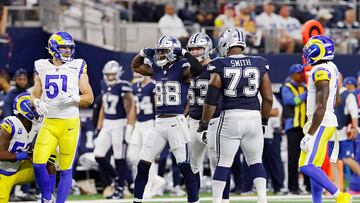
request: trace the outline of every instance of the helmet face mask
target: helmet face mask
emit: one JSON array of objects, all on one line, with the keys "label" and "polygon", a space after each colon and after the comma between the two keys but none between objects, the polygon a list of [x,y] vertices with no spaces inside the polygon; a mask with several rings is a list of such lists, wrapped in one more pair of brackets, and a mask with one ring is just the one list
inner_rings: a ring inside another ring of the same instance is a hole
[{"label": "helmet face mask", "polygon": [[173,49],[176,47],[181,47],[180,41],[176,38],[171,36],[162,36],[160,38],[155,46],[155,53],[154,58],[156,65],[160,66],[161,67],[165,66],[170,63],[171,63],[176,60],[176,56],[173,52]]},{"label": "helmet face mask", "polygon": [[109,61],[105,64],[102,73],[103,71],[103,76],[104,80],[107,85],[112,85],[117,84],[120,80],[120,78],[123,72],[123,67],[117,62],[113,60]]},{"label": "helmet face mask", "polygon": [[51,56],[55,57],[55,58],[60,60],[65,63],[67,62],[71,62],[74,58],[75,54],[75,44],[73,39],[71,35],[66,32],[61,32],[61,31],[53,34],[49,39],[47,48]]},{"label": "helmet face mask", "polygon": [[199,62],[201,62],[209,58],[213,48],[212,40],[211,39],[207,34],[203,33],[197,33],[193,35],[192,35],[189,40],[187,46],[188,51],[194,56],[198,59]]}]

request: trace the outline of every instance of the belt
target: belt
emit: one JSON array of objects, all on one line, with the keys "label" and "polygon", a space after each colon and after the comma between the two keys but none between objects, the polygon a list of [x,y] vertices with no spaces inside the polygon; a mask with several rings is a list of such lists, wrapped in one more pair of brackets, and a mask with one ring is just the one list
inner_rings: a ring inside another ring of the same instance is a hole
[{"label": "belt", "polygon": [[179,116],[175,114],[161,114],[156,117],[161,118],[167,118]]}]

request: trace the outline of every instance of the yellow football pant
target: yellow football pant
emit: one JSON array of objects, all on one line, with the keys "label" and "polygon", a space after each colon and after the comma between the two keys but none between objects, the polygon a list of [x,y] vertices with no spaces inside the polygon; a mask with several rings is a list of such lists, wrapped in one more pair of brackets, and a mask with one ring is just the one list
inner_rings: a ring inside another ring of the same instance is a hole
[{"label": "yellow football pant", "polygon": [[23,161],[20,166],[18,170],[14,175],[8,176],[1,174],[0,175],[0,203],[8,203],[11,190],[14,185],[23,184],[29,183],[35,181],[35,176],[33,166],[31,162],[29,161]]},{"label": "yellow football pant", "polygon": [[334,134],[336,130],[336,127],[330,127],[320,126],[319,128],[313,136],[316,136],[314,144],[312,148],[309,152],[303,152],[302,150],[300,155],[299,162],[299,168],[305,165],[312,164],[318,167],[321,167],[324,161],[326,154],[328,142]]},{"label": "yellow football pant", "polygon": [[79,137],[79,132],[80,122],[78,117],[76,118],[59,119],[51,118],[44,118],[44,124],[40,130],[35,143],[33,158],[33,163],[38,164],[46,164],[52,152],[54,152],[57,146],[59,145],[59,160],[60,170],[67,170],[71,168],[73,164],[75,158]]}]

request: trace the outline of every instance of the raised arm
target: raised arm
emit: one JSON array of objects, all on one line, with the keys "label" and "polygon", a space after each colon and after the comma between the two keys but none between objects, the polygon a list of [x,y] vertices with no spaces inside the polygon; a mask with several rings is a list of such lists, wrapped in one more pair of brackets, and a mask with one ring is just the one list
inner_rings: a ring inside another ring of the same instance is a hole
[{"label": "raised arm", "polygon": [[151,76],[153,75],[152,68],[149,64],[145,64],[144,61],[145,57],[153,58],[155,52],[154,49],[146,48],[144,49],[142,49],[133,59],[131,65],[131,67],[133,71],[141,74],[147,76]]}]

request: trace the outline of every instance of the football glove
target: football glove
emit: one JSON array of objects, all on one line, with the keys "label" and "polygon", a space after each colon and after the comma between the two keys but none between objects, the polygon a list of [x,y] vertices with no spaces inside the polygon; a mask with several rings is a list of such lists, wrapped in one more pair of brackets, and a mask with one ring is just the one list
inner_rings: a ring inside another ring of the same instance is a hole
[{"label": "football glove", "polygon": [[270,119],[266,118],[262,118],[262,126],[263,136],[265,134],[265,130],[268,125],[268,120]]},{"label": "football glove", "polygon": [[184,49],[180,47],[175,47],[173,50],[173,54],[177,55],[178,56],[184,56],[187,51],[187,50]]},{"label": "football glove", "polygon": [[34,105],[37,112],[40,116],[45,116],[48,112],[48,104],[47,104],[39,99],[34,99]]},{"label": "football glove", "polygon": [[303,152],[309,152],[313,146],[315,140],[315,136],[312,136],[308,134],[306,134],[302,139],[300,143],[300,147]]},{"label": "football glove", "polygon": [[151,48],[146,48],[142,49],[139,53],[140,56],[144,57],[153,58],[154,54],[155,54],[155,50]]},{"label": "football glove", "polygon": [[28,152],[19,152],[14,155],[16,155],[16,159],[17,161],[22,160],[28,160],[29,159]]},{"label": "football glove", "polygon": [[65,104],[70,104],[74,103],[78,104],[79,103],[81,99],[79,95],[74,95],[67,92],[64,92],[63,94],[63,98],[62,103]]},{"label": "football glove", "polygon": [[197,132],[198,140],[205,145],[207,145],[207,131],[209,122],[203,122],[202,119],[199,123],[199,128],[198,126]]}]

